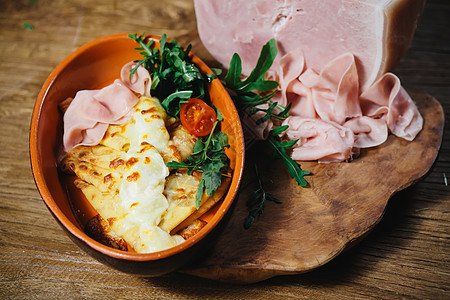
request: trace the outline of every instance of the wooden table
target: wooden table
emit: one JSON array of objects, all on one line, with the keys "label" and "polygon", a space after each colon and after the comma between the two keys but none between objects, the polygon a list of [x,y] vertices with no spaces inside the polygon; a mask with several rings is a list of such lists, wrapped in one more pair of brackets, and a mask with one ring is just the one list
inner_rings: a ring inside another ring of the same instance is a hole
[{"label": "wooden table", "polygon": [[[450,298],[450,188],[447,183],[450,178],[450,137],[444,133],[443,144],[435,166],[423,180],[393,197],[380,224],[358,245],[317,270],[301,275],[276,277],[263,282],[249,285],[231,285],[177,273],[170,274],[157,278],[142,278],[120,273],[97,262],[74,245],[51,216],[35,187],[30,167],[28,148],[28,136],[30,119],[36,97],[47,76],[60,61],[81,45],[97,37],[120,32],[146,32],[158,35],[165,33],[171,38],[196,31],[196,24],[192,1],[180,0],[141,1],[131,0],[79,0],[75,1],[55,0],[0,0],[0,7],[0,227],[0,298],[171,298],[307,298],[367,298]],[[448,119],[450,110],[450,3],[446,0],[429,0],[417,30],[412,47],[395,71],[401,79],[404,86],[426,91],[440,101]],[[212,58],[200,50],[202,45],[194,45],[194,51],[208,62]]]}]

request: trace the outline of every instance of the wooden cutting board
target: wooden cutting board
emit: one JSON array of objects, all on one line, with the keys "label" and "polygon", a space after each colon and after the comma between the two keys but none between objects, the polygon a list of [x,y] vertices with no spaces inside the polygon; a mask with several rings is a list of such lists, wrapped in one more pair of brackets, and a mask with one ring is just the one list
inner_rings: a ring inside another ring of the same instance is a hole
[{"label": "wooden cutting board", "polygon": [[[256,162],[261,173],[274,180],[274,184],[268,185],[268,191],[284,202],[280,204],[268,202],[264,212],[249,229],[244,229],[243,223],[248,213],[246,202],[255,187],[250,185],[241,190],[231,217],[223,231],[214,244],[210,255],[199,262],[196,266],[181,271],[190,274],[220,281],[238,283],[252,283],[279,275],[304,273],[323,265],[354,244],[372,230],[382,217],[388,201],[395,193],[417,182],[430,170],[437,156],[442,140],[444,120],[444,112],[438,101],[426,93],[417,91],[409,91],[411,96],[415,100],[424,119],[424,128],[412,143],[391,135],[386,142],[378,147],[362,150],[360,156],[350,163],[321,164],[310,162],[301,163],[302,169],[310,171],[312,175],[306,177],[309,184],[306,188],[299,187],[278,160],[272,161],[266,157],[267,153],[256,144],[248,146],[246,158],[246,166],[243,183],[254,177],[254,163]],[[218,66],[202,45],[196,32],[176,38],[183,44],[192,43],[194,53],[211,66]]]}]

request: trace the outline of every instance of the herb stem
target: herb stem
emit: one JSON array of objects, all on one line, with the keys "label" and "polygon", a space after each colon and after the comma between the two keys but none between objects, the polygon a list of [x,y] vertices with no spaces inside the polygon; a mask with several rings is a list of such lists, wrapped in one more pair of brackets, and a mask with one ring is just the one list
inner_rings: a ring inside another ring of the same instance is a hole
[{"label": "herb stem", "polygon": [[[212,129],[205,143],[205,148],[208,149],[213,135],[215,131],[215,129],[218,123],[218,121],[215,121],[213,125]],[[206,150],[203,154],[203,155],[202,159],[205,160],[206,158],[210,158],[207,155],[207,154]]]},{"label": "herb stem", "polygon": [[272,201],[279,204],[283,202],[276,198],[271,194],[265,191],[264,186],[267,183],[274,183],[270,180],[264,182],[261,177],[258,170],[256,163],[254,165],[255,173],[257,180],[258,185],[256,190],[252,193],[247,201],[247,206],[250,211],[244,222],[244,228],[247,229],[251,226],[257,216],[262,214],[264,210],[267,201]]}]

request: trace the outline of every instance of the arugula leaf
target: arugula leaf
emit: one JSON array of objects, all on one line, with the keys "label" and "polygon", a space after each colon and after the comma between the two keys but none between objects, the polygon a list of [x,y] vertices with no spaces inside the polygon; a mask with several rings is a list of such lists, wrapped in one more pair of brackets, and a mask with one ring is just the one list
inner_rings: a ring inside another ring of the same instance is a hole
[{"label": "arugula leaf", "polygon": [[180,92],[175,92],[166,97],[161,103],[161,104],[165,109],[167,113],[173,116],[177,116],[179,114],[181,107],[182,104],[187,102],[186,100],[190,99],[192,95],[192,91],[178,91]]},{"label": "arugula leaf", "polygon": [[[260,118],[256,120],[256,125],[272,120],[275,124],[280,123],[288,117],[292,104],[290,103],[285,107],[271,100],[277,91],[278,82],[269,80],[265,80],[265,75],[270,68],[277,54],[276,40],[272,39],[262,47],[256,66],[245,80],[241,80],[242,74],[242,60],[236,52],[232,57],[228,71],[222,82],[229,91],[241,117],[251,116],[259,112],[263,113]],[[279,141],[277,137],[289,127],[287,126],[280,126],[272,129],[269,133],[267,141],[271,146],[276,157],[280,159],[289,172],[290,177],[295,179],[299,186],[305,187],[307,184],[306,180],[302,177],[311,173],[303,170],[299,166],[287,153],[295,144],[298,140],[286,141]],[[250,227],[257,215],[262,214],[266,201],[282,202],[264,191],[263,183],[259,178],[257,173],[259,188],[251,195],[247,203],[248,208],[250,209],[249,216],[245,219],[244,226],[246,228]]]},{"label": "arugula leaf", "polygon": [[222,173],[221,170],[227,165],[220,159],[218,160],[212,161],[212,160],[206,163],[202,166],[203,173],[202,174],[202,178],[205,182],[205,186],[206,192],[208,196],[212,197],[219,186],[220,186],[221,182]]},{"label": "arugula leaf", "polygon": [[217,132],[215,135],[215,139],[218,143],[219,147],[222,148],[229,147],[230,145],[228,143],[228,135],[223,132]]},{"label": "arugula leaf", "polygon": [[[284,165],[288,168],[290,176],[295,179],[298,184],[303,187],[307,185],[306,179],[302,178],[306,175],[310,174],[310,172],[302,170],[298,164],[294,161],[291,158],[287,153],[298,140],[278,141],[278,135],[284,132],[288,127],[287,125],[276,127],[270,131],[269,136],[267,140],[273,149],[275,157],[281,159]],[[256,217],[262,214],[265,208],[265,204],[269,201],[277,203],[281,203],[283,202],[266,191],[266,186],[268,183],[272,184],[273,180],[268,180],[264,181],[258,171],[256,163],[255,166],[255,179],[258,184],[256,189],[249,197],[246,203],[249,213],[244,222],[244,228],[247,229],[252,225]]]},{"label": "arugula leaf", "polygon": [[224,83],[227,88],[234,90],[238,90],[238,84],[240,81],[241,76],[242,72],[242,64],[240,56],[236,53],[233,54],[228,71],[224,79]]},{"label": "arugula leaf", "polygon": [[[241,80],[242,72],[242,62],[240,57],[236,52],[232,57],[228,71],[223,81],[224,86],[232,92],[232,97],[242,118],[243,114],[253,115],[259,111],[264,113],[262,117],[257,120],[257,125],[271,119],[279,120],[281,121],[285,119],[289,116],[290,104],[288,107],[284,107],[275,102],[270,101],[280,83],[270,80],[265,80],[265,75],[271,66],[278,52],[275,39],[270,39],[262,48],[256,66],[245,80]],[[269,109],[259,107],[263,104],[269,104]]]},{"label": "arugula leaf", "polygon": [[271,38],[262,48],[261,52],[256,65],[249,76],[244,82],[245,85],[252,82],[265,81],[264,77],[266,73],[269,69],[273,63],[278,52],[275,39]]},{"label": "arugula leaf", "polygon": [[23,24],[23,28],[27,30],[31,30],[30,31],[34,29],[33,25],[29,24],[31,23],[24,22]]},{"label": "arugula leaf", "polygon": [[[258,112],[264,112],[263,116],[256,120],[257,125],[267,121],[271,119],[275,121],[282,121],[288,117],[291,103],[284,107],[275,102],[269,101],[275,93],[278,86],[277,82],[264,79],[266,73],[271,66],[277,54],[276,40],[272,39],[263,46],[256,65],[248,77],[243,81],[240,79],[242,70],[241,60],[238,54],[234,54],[231,60],[229,70],[224,79],[224,83],[227,88],[233,91],[233,99],[242,113],[246,113],[250,116]],[[287,125],[274,128],[269,134],[268,141],[272,147],[277,157],[281,159],[283,163],[287,168],[291,177],[295,179],[300,186],[306,186],[308,182],[302,177],[310,173],[301,169],[299,165],[286,153],[298,141],[284,141],[280,142],[275,138],[289,127]],[[258,107],[263,104],[268,104],[267,108]],[[265,94],[260,92],[267,92],[272,91],[271,93]],[[260,93],[253,92],[258,90]]]},{"label": "arugula leaf", "polygon": [[240,93],[252,92],[254,89],[263,92],[272,90],[278,87],[278,82],[266,80],[264,78],[266,73],[271,66],[278,52],[275,39],[272,39],[263,46],[255,68],[251,72],[249,76],[243,81],[241,80],[242,70],[242,63],[239,55],[236,52],[232,57],[229,69],[224,80],[226,86],[235,92]]},{"label": "arugula leaf", "polygon": [[278,126],[272,129],[271,132],[273,136],[275,136],[279,135],[288,129],[289,126],[287,125],[283,125],[285,126]]},{"label": "arugula leaf", "polygon": [[307,181],[303,177],[306,175],[310,174],[310,172],[301,169],[298,163],[292,160],[292,158],[286,152],[299,140],[283,141],[281,142],[276,139],[276,137],[287,129],[288,125],[276,127],[269,132],[268,141],[272,147],[274,151],[275,156],[281,159],[281,160],[288,170],[291,178],[295,179],[299,186],[303,187],[307,186]]},{"label": "arugula leaf", "polygon": [[215,75],[220,76],[222,73],[222,69],[218,68],[211,68],[211,69]]},{"label": "arugula leaf", "polygon": [[200,154],[204,149],[205,145],[205,144],[203,140],[204,139],[199,138],[194,145],[192,154],[190,155],[193,156]]},{"label": "arugula leaf", "polygon": [[215,78],[214,74],[204,75],[196,66],[192,61],[190,54],[191,45],[184,49],[174,40],[168,41],[165,33],[160,40],[160,49],[156,48],[153,40],[146,41],[145,32],[140,35],[136,34],[129,34],[129,37],[140,45],[136,49],[144,57],[140,60],[136,60],[137,65],[130,71],[130,78],[137,70],[139,66],[143,66],[148,70],[152,77],[151,94],[159,99],[163,99],[163,105],[168,113],[174,116],[178,116],[180,105],[187,99],[189,93],[189,98],[199,98],[210,104],[210,102],[207,84]]},{"label": "arugula leaf", "polygon": [[223,121],[224,119],[224,118],[220,110],[216,107],[214,107],[216,111],[217,119],[219,121]]},{"label": "arugula leaf", "polygon": [[201,198],[202,200],[203,193],[205,182],[205,180],[203,179],[200,180],[199,186],[196,193],[196,200],[195,205],[196,203],[196,209],[199,209],[201,202]]}]

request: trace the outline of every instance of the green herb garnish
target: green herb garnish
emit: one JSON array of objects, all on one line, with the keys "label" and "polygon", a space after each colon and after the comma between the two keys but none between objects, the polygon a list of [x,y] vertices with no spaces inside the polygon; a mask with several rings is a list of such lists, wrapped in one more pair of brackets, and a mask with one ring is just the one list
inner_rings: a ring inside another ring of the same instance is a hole
[{"label": "green herb garnish", "polygon": [[[223,83],[230,92],[235,103],[241,115],[241,117],[246,114],[250,116],[258,112],[263,112],[262,117],[255,121],[257,125],[270,120],[277,122],[281,122],[287,118],[291,107],[291,103],[284,107],[270,100],[274,95],[278,86],[278,82],[269,80],[265,80],[265,76],[272,64],[277,54],[276,40],[272,39],[263,46],[256,65],[250,74],[245,80],[241,80],[242,74],[242,63],[239,55],[235,53],[231,60],[229,69],[223,81]],[[288,126],[277,126],[270,131],[267,141],[273,150],[276,157],[280,159],[289,172],[290,177],[295,179],[299,186],[305,187],[307,183],[303,176],[310,174],[310,172],[302,170],[299,165],[288,155],[288,151],[294,146],[297,140],[285,141],[279,141],[278,135],[286,130]],[[282,202],[264,191],[263,182],[259,179],[259,188],[250,196],[248,208],[250,209],[255,203],[259,203],[255,209],[250,210],[249,214],[244,223],[244,228],[249,228],[256,216],[262,213],[266,200],[277,202]]]},{"label": "green herb garnish", "polygon": [[23,26],[23,28],[30,31],[34,29],[34,27],[30,24],[26,22],[24,22],[22,26]]},{"label": "green herb garnish", "polygon": [[[224,85],[233,92],[232,97],[235,103],[238,107],[238,111],[242,114],[252,115],[259,111],[264,112],[264,116],[257,120],[255,124],[259,124],[271,119],[282,121],[288,116],[291,105],[284,107],[270,100],[276,92],[278,86],[278,82],[270,80],[265,80],[265,75],[271,66],[278,52],[275,40],[273,38],[263,46],[256,65],[250,74],[245,80],[241,80],[242,72],[242,63],[239,55],[235,53],[231,60],[229,69],[223,81]],[[269,108],[261,108],[262,104],[268,104]]]},{"label": "green herb garnish", "polygon": [[165,33],[160,40],[160,49],[154,47],[155,42],[150,39],[146,41],[145,32],[140,35],[136,34],[129,34],[130,37],[141,46],[134,48],[144,57],[140,60],[136,60],[137,65],[130,71],[130,78],[137,70],[139,66],[144,66],[152,76],[151,94],[161,100],[161,103],[168,113],[173,116],[178,116],[180,108],[184,101],[190,98],[199,98],[210,104],[209,95],[207,85],[215,78],[214,75],[207,75],[200,72],[191,59],[189,55],[191,48],[191,44],[184,50],[176,40],[167,41]]},{"label": "green herb garnish", "polygon": [[307,185],[306,179],[302,178],[306,175],[310,174],[310,172],[301,169],[298,163],[292,160],[292,159],[287,153],[295,144],[299,140],[278,141],[278,135],[288,129],[288,124],[283,126],[278,126],[271,130],[267,139],[271,146],[274,151],[275,156],[280,159],[285,166],[288,170],[291,178],[295,179],[299,186],[304,187]]},{"label": "green herb garnish", "polygon": [[[298,163],[295,162],[287,153],[298,140],[283,141],[279,141],[278,136],[288,128],[288,125],[276,127],[270,131],[266,142],[269,143],[273,151],[274,157],[280,159],[289,172],[291,178],[294,178],[299,186],[304,187],[308,184],[304,177],[306,175],[310,174],[310,172],[301,169]],[[272,201],[278,203],[282,203],[282,201],[278,199],[271,194],[265,191],[265,185],[274,181],[270,180],[263,181],[259,173],[255,163],[255,171],[258,184],[257,188],[249,197],[247,201],[247,208],[249,209],[249,213],[244,222],[244,228],[247,229],[252,225],[257,216],[263,213],[266,201]]]},{"label": "green herb garnish", "polygon": [[257,216],[263,213],[265,207],[266,201],[272,201],[281,205],[282,201],[276,198],[265,190],[265,185],[269,183],[274,183],[270,180],[263,181],[258,171],[256,163],[255,166],[255,173],[258,186],[256,190],[250,195],[246,203],[247,207],[249,210],[249,214],[246,218],[244,222],[244,228],[247,229],[251,226]]},{"label": "green herb garnish", "polygon": [[215,133],[215,129],[218,122],[216,121],[210,134],[206,137],[198,138],[194,146],[193,151],[187,162],[178,162],[174,161],[166,163],[169,168],[178,169],[187,169],[189,176],[195,171],[202,171],[202,176],[196,196],[196,209],[200,207],[201,200],[204,190],[206,190],[207,195],[211,197],[222,183],[222,179],[223,173],[227,171],[229,164],[229,160],[224,151],[224,147],[229,147],[227,134],[219,131]]}]

